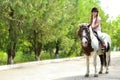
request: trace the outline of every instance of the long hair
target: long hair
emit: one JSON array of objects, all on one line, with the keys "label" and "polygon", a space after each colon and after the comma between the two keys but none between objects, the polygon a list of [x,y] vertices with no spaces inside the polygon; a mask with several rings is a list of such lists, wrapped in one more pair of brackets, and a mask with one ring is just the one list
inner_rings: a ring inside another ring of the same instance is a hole
[{"label": "long hair", "polygon": [[95,6],[94,8],[92,8],[91,12],[90,25],[92,24],[93,20],[93,14],[91,13],[96,12],[97,12],[95,23],[96,24],[98,19],[99,13],[98,15],[98,10]]}]

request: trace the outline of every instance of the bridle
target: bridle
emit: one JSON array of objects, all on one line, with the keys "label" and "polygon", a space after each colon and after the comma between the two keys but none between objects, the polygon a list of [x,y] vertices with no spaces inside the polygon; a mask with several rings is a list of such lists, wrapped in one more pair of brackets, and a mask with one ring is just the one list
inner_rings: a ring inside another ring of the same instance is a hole
[{"label": "bridle", "polygon": [[91,42],[90,36],[90,32],[88,26],[86,26],[82,25],[81,28],[81,33],[84,29],[87,34],[87,36],[82,36],[81,34],[81,39],[84,38],[88,41],[88,44],[92,43]]}]

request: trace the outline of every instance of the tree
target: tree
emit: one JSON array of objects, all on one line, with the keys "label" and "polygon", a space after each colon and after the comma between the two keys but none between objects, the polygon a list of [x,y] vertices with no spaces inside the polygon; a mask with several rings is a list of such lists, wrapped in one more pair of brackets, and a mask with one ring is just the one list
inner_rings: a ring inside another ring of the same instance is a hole
[{"label": "tree", "polygon": [[120,41],[119,42],[120,38],[120,35],[119,37],[120,31],[120,16],[118,16],[115,21],[114,19],[112,22],[111,30],[109,29],[111,33],[112,41],[113,47],[118,46],[116,47],[120,47],[120,44],[118,44]]}]

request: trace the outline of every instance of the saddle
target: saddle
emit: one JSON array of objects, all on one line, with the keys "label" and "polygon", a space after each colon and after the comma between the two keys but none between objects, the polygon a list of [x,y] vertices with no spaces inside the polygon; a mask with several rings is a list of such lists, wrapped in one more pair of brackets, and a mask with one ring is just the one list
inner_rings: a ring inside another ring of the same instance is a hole
[{"label": "saddle", "polygon": [[94,29],[93,32],[96,37],[101,44],[102,42],[100,38],[99,38],[97,33]]}]

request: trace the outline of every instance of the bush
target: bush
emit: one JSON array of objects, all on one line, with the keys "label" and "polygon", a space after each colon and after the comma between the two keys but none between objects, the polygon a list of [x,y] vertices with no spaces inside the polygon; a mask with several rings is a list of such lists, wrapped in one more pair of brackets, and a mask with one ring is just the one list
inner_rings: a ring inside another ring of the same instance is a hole
[{"label": "bush", "polygon": [[36,60],[35,59],[34,54],[26,53],[28,54],[23,54],[23,53],[19,51],[19,52],[16,53],[15,60],[14,58],[15,63],[28,62]]},{"label": "bush", "polygon": [[7,62],[7,54],[5,52],[1,51],[0,52],[0,65],[5,65]]},{"label": "bush", "polygon": [[42,52],[41,55],[41,60],[54,59],[55,58],[55,54],[54,53]]}]

